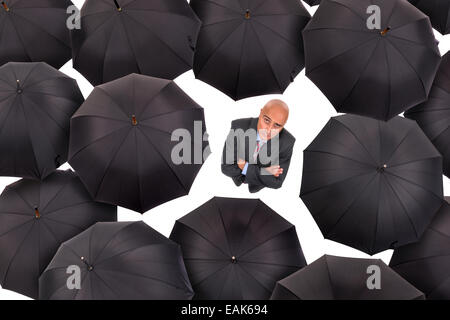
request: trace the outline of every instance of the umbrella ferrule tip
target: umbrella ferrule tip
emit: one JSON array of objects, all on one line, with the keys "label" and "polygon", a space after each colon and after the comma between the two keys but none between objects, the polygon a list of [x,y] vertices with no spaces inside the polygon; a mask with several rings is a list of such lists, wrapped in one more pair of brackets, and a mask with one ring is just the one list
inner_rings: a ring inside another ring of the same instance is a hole
[{"label": "umbrella ferrule tip", "polygon": [[237,263],[237,258],[234,256],[231,257],[231,261],[233,264]]},{"label": "umbrella ferrule tip", "polygon": [[135,115],[132,115],[131,119],[132,121],[132,125],[135,126],[139,123],[138,122],[137,119]]},{"label": "umbrella ferrule tip", "polygon": [[246,19],[250,19],[251,15],[250,16],[250,11],[248,8],[245,13],[245,17]]}]

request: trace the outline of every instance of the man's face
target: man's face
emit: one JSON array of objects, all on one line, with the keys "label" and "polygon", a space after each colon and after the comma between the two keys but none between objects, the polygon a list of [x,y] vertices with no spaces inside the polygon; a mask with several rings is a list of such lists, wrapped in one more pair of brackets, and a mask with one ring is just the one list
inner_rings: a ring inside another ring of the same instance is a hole
[{"label": "man's face", "polygon": [[287,115],[286,111],[276,107],[274,108],[263,108],[260,114],[258,124],[258,132],[262,140],[269,140],[278,135],[282,131],[287,120]]}]

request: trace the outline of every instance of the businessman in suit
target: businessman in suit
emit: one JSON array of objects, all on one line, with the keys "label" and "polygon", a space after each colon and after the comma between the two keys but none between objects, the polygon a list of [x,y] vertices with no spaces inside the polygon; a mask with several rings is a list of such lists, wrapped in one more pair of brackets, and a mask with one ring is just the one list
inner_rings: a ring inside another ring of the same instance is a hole
[{"label": "businessman in suit", "polygon": [[258,118],[248,118],[235,120],[232,122],[231,129],[224,146],[221,169],[225,175],[231,177],[236,185],[247,184],[250,192],[254,193],[259,191],[265,187],[276,189],[281,187],[288,171],[295,141],[295,138],[284,128],[289,116],[289,109],[286,103],[280,100],[271,100],[262,108]]}]

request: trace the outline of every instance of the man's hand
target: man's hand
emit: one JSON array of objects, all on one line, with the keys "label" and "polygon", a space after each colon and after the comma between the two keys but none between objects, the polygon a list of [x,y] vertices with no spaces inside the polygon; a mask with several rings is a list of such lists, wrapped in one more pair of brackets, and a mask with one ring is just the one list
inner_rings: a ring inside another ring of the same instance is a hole
[{"label": "man's hand", "polygon": [[273,166],[265,168],[264,169],[274,176],[278,178],[283,172],[283,168],[282,168],[278,165],[274,165],[276,166]]},{"label": "man's hand", "polygon": [[242,159],[239,159],[237,163],[239,168],[240,168],[241,172],[243,170],[246,164],[246,161]]}]

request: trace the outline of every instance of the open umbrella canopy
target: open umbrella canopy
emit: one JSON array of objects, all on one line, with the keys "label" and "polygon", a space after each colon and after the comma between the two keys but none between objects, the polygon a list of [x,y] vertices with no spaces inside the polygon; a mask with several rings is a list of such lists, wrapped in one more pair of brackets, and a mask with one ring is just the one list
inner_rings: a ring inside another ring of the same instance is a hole
[{"label": "open umbrella canopy", "polygon": [[235,100],[246,98],[252,96],[274,93],[282,93],[304,67],[304,56],[301,32],[311,17],[299,0],[271,1],[258,0],[240,1],[191,0],[190,4],[203,23],[199,36],[194,63],[194,72],[197,78],[217,88]]},{"label": "open umbrella canopy", "polygon": [[[69,163],[75,169],[93,197],[98,201],[119,205],[142,213],[169,200],[188,194],[193,182],[203,163],[208,147],[203,109],[187,95],[172,81],[133,74],[100,86],[96,87],[86,101],[72,117],[70,138]],[[184,145],[180,158],[177,151],[180,144]]]},{"label": "open umbrella canopy", "polygon": [[197,209],[177,221],[171,234],[170,238],[181,245],[187,271],[196,294],[195,299],[208,299],[255,300],[268,299],[277,281],[305,266],[306,262],[296,232],[295,227],[258,199],[238,199],[214,197]]},{"label": "open umbrella canopy", "polygon": [[[55,256],[40,278],[39,295],[40,299],[51,300],[188,300],[192,298],[193,292],[186,271],[179,246],[151,228],[143,222],[99,222],[84,232],[62,244]],[[66,271],[69,266],[78,266],[80,272],[78,276],[80,280],[78,288],[67,285],[69,275]]]},{"label": "open umbrella canopy", "polygon": [[74,68],[84,75],[93,85],[104,83],[132,73],[139,73],[162,78],[172,79],[192,68],[194,51],[201,23],[185,0],[86,0],[81,10],[81,29],[76,29],[72,31],[73,62]]},{"label": "open umbrella canopy", "polygon": [[450,300],[450,206],[449,204],[450,198],[446,197],[444,202],[441,208],[419,242],[401,247],[395,250],[389,265],[397,272],[412,284],[425,293],[428,299]]},{"label": "open umbrella canopy", "polygon": [[434,28],[444,35],[450,33],[450,1],[446,0],[407,0],[430,17],[431,22]]},{"label": "open umbrella canopy", "polygon": [[58,69],[64,65],[71,57],[70,35],[66,23],[68,16],[66,12],[69,6],[73,5],[71,1],[67,0],[2,0],[0,6],[0,27],[1,31],[0,44],[0,65],[10,62],[45,62]]},{"label": "open umbrella canopy", "polygon": [[450,150],[449,146],[450,136],[450,53],[447,53],[442,59],[440,66],[431,90],[428,100],[424,103],[408,110],[405,113],[405,117],[415,120],[442,155],[443,157],[443,170],[445,175],[450,177]]},{"label": "open umbrella canopy", "polygon": [[414,287],[385,264],[382,260],[376,259],[366,259],[348,258],[325,255],[319,259],[297,272],[278,282],[271,297],[272,300],[423,300],[425,295]]},{"label": "open umbrella canopy", "polygon": [[56,170],[59,166],[67,161],[70,119],[73,114],[84,101],[83,96],[75,80],[58,71],[45,63],[8,63],[0,68],[0,176],[15,176],[36,179],[43,179]]},{"label": "open umbrella canopy", "polygon": [[[440,53],[428,17],[406,1],[402,0],[324,0],[303,32],[306,64],[306,74],[328,98],[338,112],[357,114],[383,120],[387,120],[426,100],[440,61]],[[380,29],[369,29],[368,24],[375,13],[367,14],[368,8],[376,4],[380,9]]]},{"label": "open umbrella canopy", "polygon": [[308,208],[326,238],[342,243],[371,254],[418,241],[442,203],[443,195],[442,166],[442,157],[415,122],[401,117],[396,117],[387,122],[354,115],[345,115],[332,118],[320,133],[304,152],[304,164],[300,197]]},{"label": "open umbrella canopy", "polygon": [[94,202],[75,173],[71,171],[57,171],[42,182],[24,179],[7,186],[0,197],[0,283],[4,289],[9,289],[33,298],[38,298],[38,281],[39,277],[53,257],[61,243],[71,238],[99,221],[115,221],[117,217],[117,211],[116,207]]}]

